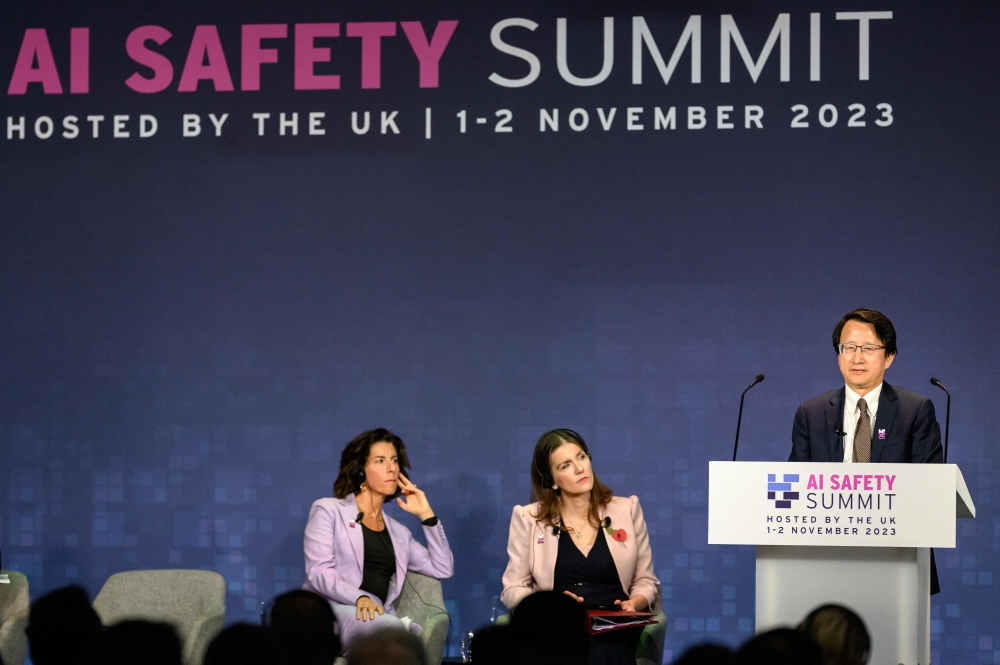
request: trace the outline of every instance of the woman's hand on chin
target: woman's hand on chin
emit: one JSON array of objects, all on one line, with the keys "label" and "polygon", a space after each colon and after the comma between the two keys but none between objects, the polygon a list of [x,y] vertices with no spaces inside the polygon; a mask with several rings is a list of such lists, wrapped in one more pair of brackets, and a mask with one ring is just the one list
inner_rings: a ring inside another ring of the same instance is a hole
[{"label": "woman's hand on chin", "polygon": [[404,496],[397,499],[397,503],[404,511],[418,516],[422,521],[431,518],[434,514],[423,491],[421,490],[406,478],[400,474],[397,483]]}]

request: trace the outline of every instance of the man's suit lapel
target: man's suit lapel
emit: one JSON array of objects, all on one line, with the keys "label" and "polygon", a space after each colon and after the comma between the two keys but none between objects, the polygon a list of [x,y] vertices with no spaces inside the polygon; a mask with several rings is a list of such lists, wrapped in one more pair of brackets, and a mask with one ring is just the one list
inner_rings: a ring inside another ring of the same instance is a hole
[{"label": "man's suit lapel", "polygon": [[836,424],[841,422],[841,428],[845,426],[843,422],[846,393],[846,388],[840,388],[833,396],[828,403],[825,415],[826,436],[829,445],[830,455],[829,462],[842,462],[844,458],[844,439],[836,434]]},{"label": "man's suit lapel", "polygon": [[339,508],[342,518],[347,526],[347,534],[356,555],[359,567],[363,571],[364,569],[364,558],[363,535],[360,524],[354,522],[357,518],[358,508],[355,496],[350,496],[340,501]]},{"label": "man's suit lapel", "polygon": [[[890,384],[884,382],[880,394],[877,414],[873,430],[871,461],[878,462],[886,440],[891,432],[891,428],[898,409],[898,395]],[[879,435],[880,431],[887,432],[885,438]]]}]

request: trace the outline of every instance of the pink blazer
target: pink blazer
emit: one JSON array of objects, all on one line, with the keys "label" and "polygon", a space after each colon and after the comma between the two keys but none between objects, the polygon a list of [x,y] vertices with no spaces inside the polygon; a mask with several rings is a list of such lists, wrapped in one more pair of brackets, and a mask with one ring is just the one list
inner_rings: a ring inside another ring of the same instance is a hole
[{"label": "pink blazer", "polygon": [[[313,503],[305,531],[304,546],[306,580],[302,588],[318,593],[336,603],[354,605],[358,597],[367,594],[358,588],[363,578],[364,546],[361,524],[354,523],[359,510],[354,495],[344,499],[322,498]],[[400,595],[406,572],[410,570],[440,579],[450,578],[454,572],[454,559],[440,521],[433,527],[423,527],[428,548],[416,541],[409,530],[387,514],[383,514],[396,555],[396,572],[391,581],[384,609],[391,614],[396,614],[392,603]]]},{"label": "pink blazer", "polygon": [[[534,503],[528,506],[514,506],[511,520],[508,545],[509,562],[502,579],[503,587],[501,599],[506,607],[513,609],[527,596],[537,591],[553,589],[554,583],[554,570],[558,553],[558,540],[551,527],[535,520],[539,503]],[[636,495],[628,498],[614,496],[600,517],[610,517],[612,530],[625,529],[626,537],[623,543],[613,540],[602,528],[597,537],[605,537],[618,571],[623,589],[630,597],[638,593],[648,599],[651,609],[659,599],[660,583],[654,573],[649,539],[640,504]]]}]

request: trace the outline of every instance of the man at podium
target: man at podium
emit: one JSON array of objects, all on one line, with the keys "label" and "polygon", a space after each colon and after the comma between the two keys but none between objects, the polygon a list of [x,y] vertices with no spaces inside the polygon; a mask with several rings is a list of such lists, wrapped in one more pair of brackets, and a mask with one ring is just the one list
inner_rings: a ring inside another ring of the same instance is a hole
[{"label": "man at podium", "polygon": [[[887,316],[873,309],[858,309],[844,315],[833,330],[832,341],[845,386],[814,398],[800,405],[794,417],[790,462],[899,463],[941,463],[943,459],[940,431],[932,402],[926,398],[883,381],[885,372],[891,365],[897,352],[895,328]],[[931,594],[938,593],[938,581],[932,557]]]}]

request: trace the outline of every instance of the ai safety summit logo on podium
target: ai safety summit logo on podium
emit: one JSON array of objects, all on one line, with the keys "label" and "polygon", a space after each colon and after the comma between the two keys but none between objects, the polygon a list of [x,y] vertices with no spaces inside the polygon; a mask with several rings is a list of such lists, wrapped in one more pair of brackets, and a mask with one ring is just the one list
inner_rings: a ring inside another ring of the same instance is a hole
[{"label": "ai safety summit logo on podium", "polygon": [[[782,509],[790,509],[792,506],[792,501],[799,499],[799,492],[793,490],[792,484],[799,483],[799,474],[782,474],[782,482],[777,481],[778,474],[767,474],[767,499],[775,501],[775,508]],[[782,495],[780,499],[776,496],[780,493]]]},{"label": "ai safety summit logo on podium", "polygon": [[[954,547],[958,474],[954,465],[920,464],[868,464],[773,462],[714,462],[709,463],[709,544],[878,546],[883,547]],[[761,485],[766,478],[766,493]]]}]

